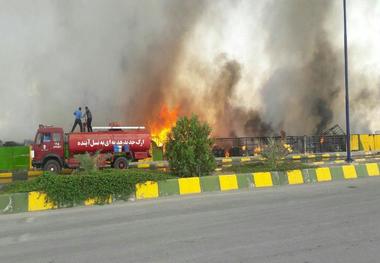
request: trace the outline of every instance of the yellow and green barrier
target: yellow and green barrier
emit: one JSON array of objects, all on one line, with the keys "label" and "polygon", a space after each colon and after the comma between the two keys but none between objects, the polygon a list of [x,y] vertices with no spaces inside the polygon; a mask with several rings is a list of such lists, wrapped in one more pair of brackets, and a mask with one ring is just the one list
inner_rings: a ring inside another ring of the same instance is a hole
[{"label": "yellow and green barrier", "polygon": [[[338,163],[342,163],[346,157],[346,154],[341,152],[337,153],[326,153],[304,154],[300,154],[290,155],[286,157],[286,160],[293,161],[306,161],[310,162],[312,161],[317,162],[318,165],[323,164],[328,161],[330,161]],[[250,156],[248,157],[235,157],[217,158],[217,163],[225,166],[235,164],[243,163],[253,161],[259,161],[266,160],[259,156]],[[377,152],[363,152],[361,153],[355,153],[353,157],[354,157],[355,161],[365,161],[364,157],[377,156]]]},{"label": "yellow and green barrier", "polygon": [[[210,176],[172,179],[156,182],[150,181],[136,185],[135,197],[137,200],[146,199],[151,199],[168,196],[177,195],[192,195],[207,192],[226,192],[245,189],[256,190],[256,189],[287,185],[296,185],[316,183],[323,183],[338,180],[352,180],[363,177],[375,177],[380,176],[380,163],[364,163],[366,164],[347,165],[332,167],[313,168],[300,170],[294,170],[282,172],[277,171],[273,172],[264,172],[241,174],[230,174],[215,176]],[[53,209],[57,208],[53,204],[46,201],[46,194],[38,192],[29,192],[31,193],[8,194],[0,195],[0,213],[6,213],[29,212]],[[89,206],[97,203],[95,199],[90,199],[85,201],[83,205]],[[111,203],[114,201],[111,196],[107,203]]]},{"label": "yellow and green barrier", "polygon": [[16,180],[26,180],[26,179],[39,176],[43,174],[43,171],[32,170],[28,171],[24,170],[19,170],[21,171],[5,172],[0,173],[0,184],[5,184],[10,183]]},{"label": "yellow and green barrier", "polygon": [[365,163],[367,164],[348,165],[329,167],[314,168],[299,170],[295,170],[283,172],[262,172],[247,174],[234,174],[215,176],[195,177],[191,178],[171,179],[165,181],[155,182],[147,182],[136,186],[136,199],[144,199],[155,198],[173,195],[179,195],[196,194],[204,192],[221,191],[228,191],[242,189],[250,189],[270,187],[284,185],[294,185],[326,182],[336,180],[347,180],[356,179],[362,177],[380,176],[379,168],[379,163]]}]

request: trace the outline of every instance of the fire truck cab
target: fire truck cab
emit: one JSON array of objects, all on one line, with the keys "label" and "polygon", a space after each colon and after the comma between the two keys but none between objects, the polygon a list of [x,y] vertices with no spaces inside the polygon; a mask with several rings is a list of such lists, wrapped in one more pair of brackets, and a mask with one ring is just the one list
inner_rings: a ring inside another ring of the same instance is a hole
[{"label": "fire truck cab", "polygon": [[37,131],[32,149],[31,158],[32,156],[32,165],[38,168],[42,168],[47,171],[58,172],[64,167],[64,145],[65,147],[64,138],[64,133],[62,128],[58,128],[50,126],[44,126],[40,125],[39,129]]}]

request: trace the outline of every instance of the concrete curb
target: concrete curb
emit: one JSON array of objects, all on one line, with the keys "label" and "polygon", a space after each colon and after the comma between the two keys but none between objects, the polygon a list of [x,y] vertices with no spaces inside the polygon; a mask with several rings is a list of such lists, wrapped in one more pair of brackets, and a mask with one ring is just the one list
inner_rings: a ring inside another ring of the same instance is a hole
[{"label": "concrete curb", "polygon": [[[229,174],[216,176],[194,177],[189,178],[169,179],[164,181],[154,182],[150,181],[136,185],[136,191],[135,196],[137,200],[148,199],[153,199],[166,196],[179,195],[199,194],[203,192],[224,192],[236,190],[253,190],[260,188],[265,188],[286,185],[295,185],[317,183],[321,183],[338,180],[353,180],[362,177],[375,177],[380,176],[380,163],[364,163],[366,164],[347,165],[332,167],[327,167],[313,168],[301,170],[294,170],[282,172],[277,171],[271,172],[264,172],[241,174]],[[29,193],[5,194],[0,196],[0,214],[10,213],[27,212],[56,209],[52,203],[46,202],[46,194],[38,192],[31,192]],[[89,199],[84,202],[85,207],[96,204],[96,199]],[[107,203],[111,203],[115,200],[111,196]]]}]

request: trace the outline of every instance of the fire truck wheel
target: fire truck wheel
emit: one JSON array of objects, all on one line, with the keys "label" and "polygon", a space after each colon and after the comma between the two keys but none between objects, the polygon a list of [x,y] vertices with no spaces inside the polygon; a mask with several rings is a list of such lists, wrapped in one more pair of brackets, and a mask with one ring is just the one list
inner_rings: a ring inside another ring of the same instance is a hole
[{"label": "fire truck wheel", "polygon": [[49,171],[55,173],[56,173],[60,172],[61,168],[61,167],[58,161],[56,160],[48,160],[45,164],[43,168],[44,171]]},{"label": "fire truck wheel", "polygon": [[128,159],[124,157],[120,157],[116,159],[113,165],[114,168],[121,169],[127,169],[128,167]]}]

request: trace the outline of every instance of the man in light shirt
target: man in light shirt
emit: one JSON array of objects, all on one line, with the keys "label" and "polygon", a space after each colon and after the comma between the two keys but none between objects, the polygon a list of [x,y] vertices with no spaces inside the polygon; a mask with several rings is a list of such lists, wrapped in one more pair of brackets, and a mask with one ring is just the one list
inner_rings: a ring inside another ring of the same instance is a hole
[{"label": "man in light shirt", "polygon": [[73,113],[75,117],[75,121],[72,129],[71,132],[73,132],[78,124],[79,124],[80,130],[80,132],[83,132],[83,128],[81,119],[82,117],[81,107],[79,107],[78,110],[77,110]]}]

